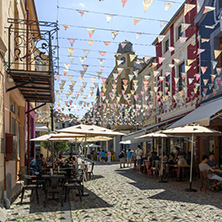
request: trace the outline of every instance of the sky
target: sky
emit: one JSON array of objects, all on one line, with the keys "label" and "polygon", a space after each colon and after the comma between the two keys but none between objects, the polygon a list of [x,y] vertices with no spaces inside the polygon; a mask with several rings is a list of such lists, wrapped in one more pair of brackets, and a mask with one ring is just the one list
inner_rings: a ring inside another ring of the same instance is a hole
[{"label": "sky", "polygon": [[[164,27],[161,27],[161,21],[169,21],[182,4],[184,0],[172,0],[172,7],[167,11],[164,10],[165,0],[154,0],[150,7],[144,13],[143,0],[127,0],[123,8],[122,0],[105,0],[101,1],[97,0],[35,0],[36,8],[39,21],[47,21],[54,22],[58,21],[59,27],[59,63],[60,67],[59,72],[61,76],[58,82],[55,76],[55,88],[56,92],[55,99],[55,108],[62,110],[66,113],[71,113],[82,117],[92,104],[96,93],[96,89],[90,78],[97,76],[97,72],[100,72],[100,66],[105,66],[101,77],[107,78],[115,65],[114,57],[118,47],[118,43],[127,40],[133,43],[134,52],[141,58],[145,56],[155,56],[155,47],[151,44]],[[83,84],[80,79],[80,70],[84,71],[82,65],[89,65],[84,76],[83,82],[87,83],[83,93],[76,100],[76,95]],[[71,81],[77,81],[73,93],[67,98],[69,87],[72,84]],[[68,47],[74,49],[72,55],[74,58],[72,65],[70,62]],[[85,52],[82,50],[91,50],[82,64],[79,57],[85,57]],[[59,87],[62,80],[66,81],[63,92],[61,94]],[[87,28],[95,28],[95,31],[90,39]],[[113,29],[120,31],[114,40],[111,33]],[[114,14],[109,23],[107,21],[107,14]],[[101,79],[96,78],[95,82],[101,87],[102,83]],[[134,26],[134,18],[143,18]],[[82,15],[76,10],[84,10],[89,12]],[[68,38],[76,39],[72,47]],[[94,87],[94,94],[89,96],[90,88]],[[70,63],[66,76],[63,71],[66,67]],[[94,40],[93,44],[89,45],[86,40]],[[98,51],[105,51],[106,53],[103,57]],[[136,38],[136,33],[144,33],[138,38]],[[98,60],[101,57],[104,61],[101,65]],[[107,47],[104,43],[104,41],[111,42]],[[65,103],[69,103],[70,107],[68,108]],[[63,25],[68,26],[66,31]],[[89,102],[89,107],[85,104]],[[72,78],[70,81],[68,77]]]}]

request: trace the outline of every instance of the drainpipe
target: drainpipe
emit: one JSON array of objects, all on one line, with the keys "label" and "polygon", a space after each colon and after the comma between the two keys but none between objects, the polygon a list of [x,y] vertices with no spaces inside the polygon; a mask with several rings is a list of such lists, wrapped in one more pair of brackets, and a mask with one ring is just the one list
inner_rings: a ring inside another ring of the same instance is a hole
[{"label": "drainpipe", "polygon": [[[29,48],[29,15],[28,2],[29,1],[25,0],[25,4],[26,18],[26,68],[27,72],[29,70],[29,66],[28,64],[29,60],[28,56]],[[28,101],[27,107],[28,105],[28,110],[27,108],[28,114],[27,113],[28,123],[28,128],[27,126],[28,134],[27,144],[28,160],[28,165],[27,163],[28,170],[28,174],[30,174],[30,111],[29,113],[30,108],[30,104]]]},{"label": "drainpipe", "polygon": [[[5,92],[6,76],[6,72],[4,72],[3,75],[3,125],[4,141],[4,205],[6,209],[9,209],[11,204],[10,201],[7,196],[6,183],[6,135],[5,131],[6,133],[5,124]],[[4,58],[2,58],[3,60],[4,62]]]}]

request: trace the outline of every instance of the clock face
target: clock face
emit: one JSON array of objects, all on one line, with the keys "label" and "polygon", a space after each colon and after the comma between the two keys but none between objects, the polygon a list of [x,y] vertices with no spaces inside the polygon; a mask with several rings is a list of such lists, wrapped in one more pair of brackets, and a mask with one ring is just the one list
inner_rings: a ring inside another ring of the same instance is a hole
[{"label": "clock face", "polygon": [[119,60],[123,60],[122,61],[121,65],[125,64],[126,60],[125,57],[123,57]]}]

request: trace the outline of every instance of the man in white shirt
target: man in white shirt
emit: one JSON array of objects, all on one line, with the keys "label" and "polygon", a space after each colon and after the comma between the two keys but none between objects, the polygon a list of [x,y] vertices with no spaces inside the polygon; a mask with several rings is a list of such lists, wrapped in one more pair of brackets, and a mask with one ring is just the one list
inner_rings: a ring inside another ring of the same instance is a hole
[{"label": "man in white shirt", "polygon": [[202,160],[202,161],[199,165],[200,172],[201,171],[208,171],[207,178],[208,176],[208,179],[220,181],[217,185],[222,184],[222,177],[221,177],[214,173],[215,171],[215,169],[211,168],[207,163],[209,159],[210,158],[206,155],[203,155]]},{"label": "man in white shirt", "polygon": [[135,151],[137,163],[137,170],[140,174],[141,172],[142,158],[143,152],[140,145],[138,145],[137,148],[136,153]]}]

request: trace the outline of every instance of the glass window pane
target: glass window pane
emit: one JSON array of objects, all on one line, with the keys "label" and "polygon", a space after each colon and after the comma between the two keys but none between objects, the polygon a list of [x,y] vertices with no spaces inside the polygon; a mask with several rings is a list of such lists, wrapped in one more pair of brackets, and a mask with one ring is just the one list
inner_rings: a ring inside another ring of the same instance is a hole
[{"label": "glass window pane", "polygon": [[12,116],[11,119],[11,134],[15,135],[15,120]]},{"label": "glass window pane", "polygon": [[14,113],[15,113],[15,103],[11,98],[10,100],[10,111]]},{"label": "glass window pane", "polygon": [[185,64],[183,61],[183,63],[179,65],[179,76],[178,74],[179,80],[179,91],[183,90],[183,89],[185,82],[185,77],[183,80],[183,75],[181,74],[185,73]]}]

